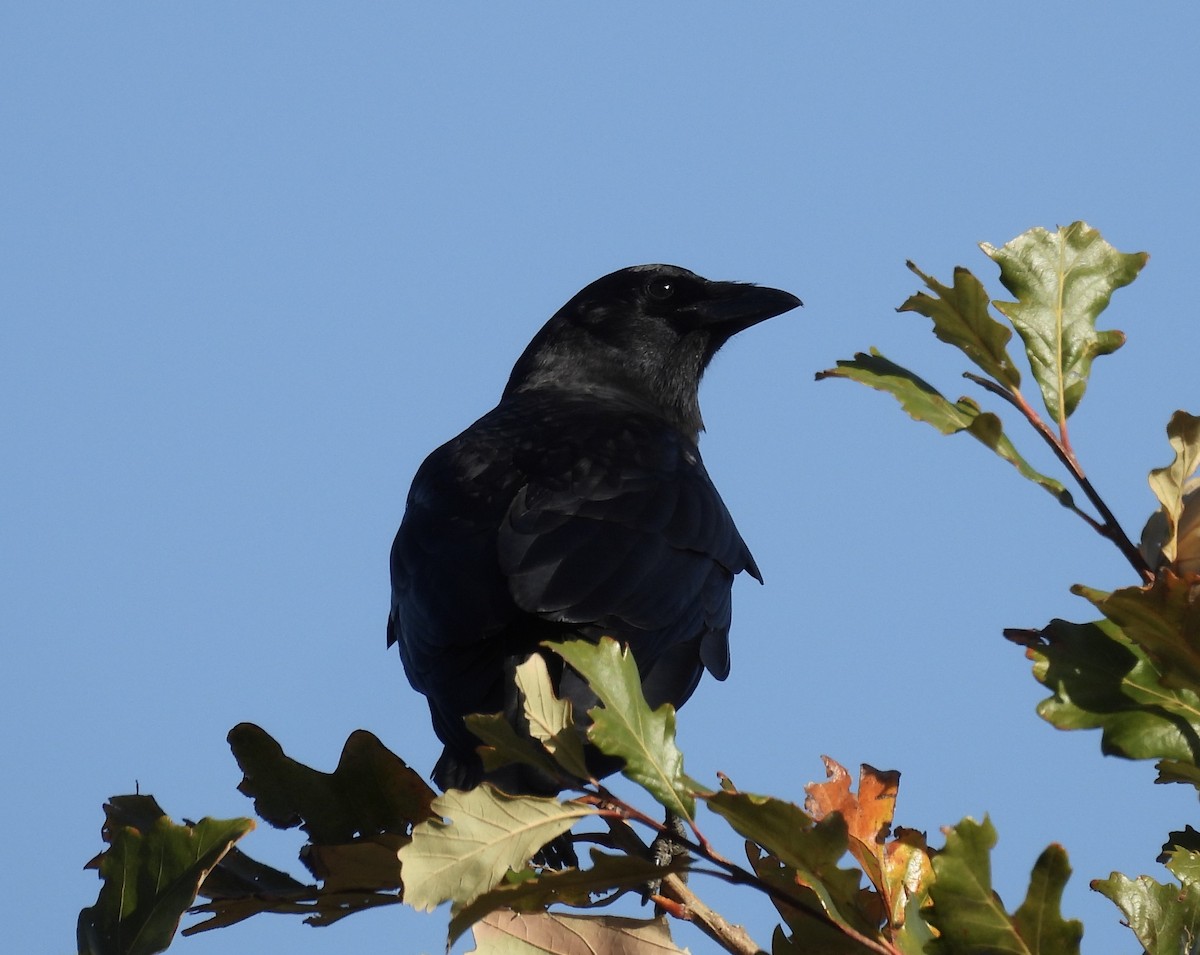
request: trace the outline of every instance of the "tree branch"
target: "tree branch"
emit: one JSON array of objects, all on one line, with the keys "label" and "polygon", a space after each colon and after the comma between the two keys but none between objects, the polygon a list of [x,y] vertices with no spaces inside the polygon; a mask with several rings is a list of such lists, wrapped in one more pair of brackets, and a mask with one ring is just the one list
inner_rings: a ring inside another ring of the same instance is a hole
[{"label": "tree branch", "polygon": [[1101,524],[1075,507],[1070,507],[1100,534],[1115,544],[1137,573],[1148,583],[1154,581],[1154,574],[1139,550],[1128,537],[1112,512],[1085,475],[1070,445],[1052,431],[1019,392],[1014,392],[987,378],[965,371],[963,376],[1014,406],[1046,442],[1083,491],[1102,518]]}]

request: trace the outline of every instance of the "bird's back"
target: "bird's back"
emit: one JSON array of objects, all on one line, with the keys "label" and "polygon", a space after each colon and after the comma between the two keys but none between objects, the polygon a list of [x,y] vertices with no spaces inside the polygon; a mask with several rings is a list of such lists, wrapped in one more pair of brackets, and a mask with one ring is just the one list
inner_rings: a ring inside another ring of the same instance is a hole
[{"label": "bird's back", "polygon": [[[512,708],[511,670],[544,640],[611,635],[628,644],[637,662],[649,703],[681,705],[691,694],[706,666],[719,680],[727,676],[732,577],[744,569],[759,577],[756,565],[705,470],[694,441],[647,408],[617,395],[548,390],[517,393],[427,458],[415,478],[391,557],[393,596],[388,642],[398,642],[410,683],[428,697],[436,731],[447,749],[434,774],[439,785],[472,786],[482,770],[474,751],[479,742],[462,725],[463,715]],[[559,688],[580,710],[594,702],[581,682],[568,672]]]}]

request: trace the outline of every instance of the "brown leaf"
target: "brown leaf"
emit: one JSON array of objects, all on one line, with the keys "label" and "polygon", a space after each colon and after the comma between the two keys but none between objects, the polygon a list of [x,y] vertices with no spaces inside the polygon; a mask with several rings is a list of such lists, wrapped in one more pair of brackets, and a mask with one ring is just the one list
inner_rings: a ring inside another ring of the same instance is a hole
[{"label": "brown leaf", "polygon": [[310,845],[301,853],[304,863],[323,884],[323,891],[333,893],[351,890],[366,890],[397,889],[402,886],[398,850],[410,842],[410,837],[392,833],[383,833],[338,845]]},{"label": "brown leaf", "polygon": [[828,777],[825,783],[811,783],[805,788],[808,795],[805,808],[818,821],[833,812],[839,812],[847,824],[851,853],[868,874],[879,873],[883,844],[890,832],[900,775],[898,771],[880,771],[866,764],[861,764],[858,795],[851,792],[849,772],[832,758],[822,756]]},{"label": "brown leaf", "polygon": [[611,955],[678,955],[684,951],[674,944],[665,919],[637,919],[607,916],[585,916],[544,913],[524,914],[498,910],[474,925],[476,947],[469,955],[501,955],[505,953],[544,953],[556,955],[595,955],[599,951]]},{"label": "brown leaf", "polygon": [[1144,650],[1159,667],[1164,687],[1196,690],[1200,685],[1200,603],[1197,599],[1200,578],[1195,575],[1178,576],[1167,570],[1159,572],[1153,583],[1143,587],[1123,588],[1108,594],[1078,586],[1072,589],[1091,600],[1107,618],[1120,627],[1126,637]]},{"label": "brown leaf", "polygon": [[819,821],[834,812],[840,813],[847,825],[850,852],[863,869],[883,901],[889,923],[894,929],[903,926],[906,906],[913,896],[924,892],[932,876],[928,847],[922,834],[910,829],[897,829],[895,840],[887,842],[893,820],[900,776],[899,771],[880,771],[866,764],[861,764],[858,793],[851,792],[851,779],[846,769],[830,757],[823,757],[828,779],[823,783],[812,783],[807,786],[806,810]]}]

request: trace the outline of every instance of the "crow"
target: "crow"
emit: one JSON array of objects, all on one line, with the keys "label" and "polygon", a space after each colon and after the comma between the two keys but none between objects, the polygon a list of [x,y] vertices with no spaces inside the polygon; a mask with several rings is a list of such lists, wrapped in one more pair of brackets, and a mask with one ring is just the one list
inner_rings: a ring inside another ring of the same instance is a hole
[{"label": "crow", "polygon": [[[516,362],[497,407],[427,457],[414,478],[390,558],[392,596],[387,645],[398,644],[407,678],[428,701],[434,729],[445,747],[431,775],[440,788],[470,789],[486,778],[512,792],[550,794],[561,787],[523,766],[485,774],[474,737],[462,722],[467,714],[503,712],[520,725],[512,670],[534,652],[545,656],[560,693],[580,715],[597,702],[581,679],[541,646],[541,641],[612,636],[629,646],[649,705],[686,703],[706,668],[719,681],[728,676],[732,581],[743,570],[762,582],[762,575],[704,467],[696,444],[703,427],[698,400],[698,383],[715,353],[732,335],[802,304],[789,292],[742,283],[710,281],[675,265],[642,265],[615,271],[580,290],[542,327]],[[599,776],[620,767],[591,753]]]}]

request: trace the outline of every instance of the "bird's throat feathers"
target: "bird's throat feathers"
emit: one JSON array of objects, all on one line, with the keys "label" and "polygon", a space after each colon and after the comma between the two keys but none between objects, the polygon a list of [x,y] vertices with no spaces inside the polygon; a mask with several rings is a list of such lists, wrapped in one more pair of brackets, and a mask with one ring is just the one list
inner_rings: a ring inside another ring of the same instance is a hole
[{"label": "bird's throat feathers", "polygon": [[[642,338],[617,343],[589,335],[589,330],[573,328],[564,335],[539,335],[517,362],[504,396],[542,390],[573,395],[587,395],[619,405],[632,406],[661,417],[695,442],[703,428],[698,395],[699,384],[708,363],[715,352],[708,335],[698,332],[659,342]],[[578,340],[585,335],[592,340],[583,343]]]}]

